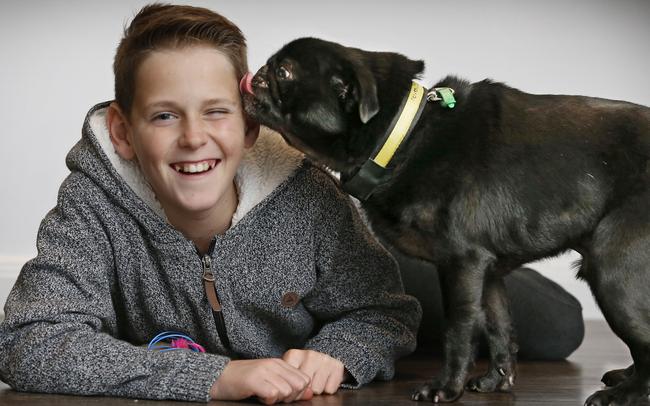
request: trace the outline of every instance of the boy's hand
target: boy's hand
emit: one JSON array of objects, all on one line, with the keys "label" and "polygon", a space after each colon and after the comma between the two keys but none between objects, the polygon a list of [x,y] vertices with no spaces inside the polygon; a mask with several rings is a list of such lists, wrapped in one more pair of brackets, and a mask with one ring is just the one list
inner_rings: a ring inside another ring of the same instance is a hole
[{"label": "boy's hand", "polygon": [[290,402],[300,399],[311,399],[311,391],[308,387],[310,382],[309,376],[281,359],[272,359],[236,360],[230,361],[226,366],[221,375],[213,385],[210,391],[211,398],[217,400],[239,400],[255,396],[263,403],[268,405],[280,402]]},{"label": "boy's hand", "polygon": [[[282,359],[292,366],[297,368],[311,379],[310,387],[313,394],[318,395],[323,393],[330,394],[335,394],[345,377],[345,369],[342,362],[323,353],[311,350],[290,349],[284,354]],[[304,396],[300,400],[306,400]]]}]

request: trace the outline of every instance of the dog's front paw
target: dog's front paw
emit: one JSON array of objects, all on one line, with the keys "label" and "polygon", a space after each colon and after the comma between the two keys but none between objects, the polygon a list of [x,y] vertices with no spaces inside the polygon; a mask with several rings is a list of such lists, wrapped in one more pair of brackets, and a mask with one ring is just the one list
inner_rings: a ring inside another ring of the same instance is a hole
[{"label": "dog's front paw", "polygon": [[486,375],[478,377],[471,378],[465,387],[469,390],[479,392],[494,392],[496,391],[507,392],[511,391],[514,385],[515,377],[514,369],[507,370],[504,368],[498,368],[494,369],[490,369]]},{"label": "dog's front paw", "polygon": [[633,377],[614,387],[598,391],[591,395],[585,402],[585,406],[642,406],[650,405],[650,388],[645,384],[639,384]]},{"label": "dog's front paw", "polygon": [[633,375],[634,371],[634,365],[632,365],[625,369],[621,369],[611,370],[605,373],[601,379],[601,380],[606,386],[611,387],[615,386],[621,383]]},{"label": "dog's front paw", "polygon": [[430,401],[434,403],[443,403],[452,402],[458,399],[463,393],[463,388],[454,388],[449,385],[442,386],[438,380],[434,379],[434,380],[421,386],[413,392],[410,399],[417,401]]}]

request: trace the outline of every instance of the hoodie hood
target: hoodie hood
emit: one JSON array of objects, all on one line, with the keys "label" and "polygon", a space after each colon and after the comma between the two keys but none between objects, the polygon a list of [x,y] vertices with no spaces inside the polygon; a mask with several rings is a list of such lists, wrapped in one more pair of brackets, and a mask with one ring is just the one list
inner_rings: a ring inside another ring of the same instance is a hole
[{"label": "hoodie hood", "polygon": [[[136,162],[122,159],[116,152],[111,141],[106,122],[107,107],[111,102],[105,102],[97,105],[91,109],[86,118],[83,129],[82,139],[68,154],[66,162],[71,171],[81,171],[92,179],[101,188],[127,210],[145,221],[156,222],[161,220],[166,223],[166,216],[152,189]],[[253,147],[245,151],[244,156],[235,176],[235,182],[238,192],[239,201],[230,226],[235,226],[242,218],[291,176],[301,165],[304,159],[302,154],[288,145],[279,134],[262,126],[258,139]],[[149,218],[153,215],[159,219]]]}]

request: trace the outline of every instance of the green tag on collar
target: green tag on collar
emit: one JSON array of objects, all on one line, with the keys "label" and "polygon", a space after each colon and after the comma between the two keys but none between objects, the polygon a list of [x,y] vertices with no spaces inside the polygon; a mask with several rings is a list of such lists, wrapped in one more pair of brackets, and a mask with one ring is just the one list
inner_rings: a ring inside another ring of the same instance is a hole
[{"label": "green tag on collar", "polygon": [[455,92],[454,89],[446,87],[438,87],[434,88],[427,93],[427,101],[439,101],[442,107],[450,108],[450,109],[455,107],[456,101],[454,95]]},{"label": "green tag on collar", "polygon": [[454,91],[453,89],[444,87],[445,88],[435,88],[436,92],[440,95],[441,99],[440,103],[443,107],[454,108],[456,101],[454,97]]}]

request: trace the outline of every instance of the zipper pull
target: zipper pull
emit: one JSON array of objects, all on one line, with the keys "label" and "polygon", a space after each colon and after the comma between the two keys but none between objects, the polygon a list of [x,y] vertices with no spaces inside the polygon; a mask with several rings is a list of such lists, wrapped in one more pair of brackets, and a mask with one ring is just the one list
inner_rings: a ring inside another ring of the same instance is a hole
[{"label": "zipper pull", "polygon": [[203,273],[203,278],[205,281],[214,282],[215,280],[214,274],[212,273],[211,268],[211,260],[209,256],[210,255],[205,255],[202,257]]},{"label": "zipper pull", "polygon": [[205,290],[208,301],[213,311],[217,312],[221,312],[222,308],[217,296],[215,288],[215,278],[214,274],[211,269],[211,261],[210,256],[206,254],[202,257],[203,273],[203,277]]}]

